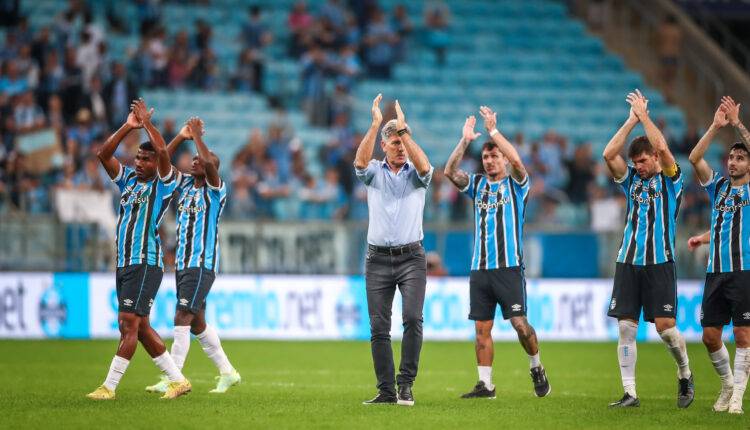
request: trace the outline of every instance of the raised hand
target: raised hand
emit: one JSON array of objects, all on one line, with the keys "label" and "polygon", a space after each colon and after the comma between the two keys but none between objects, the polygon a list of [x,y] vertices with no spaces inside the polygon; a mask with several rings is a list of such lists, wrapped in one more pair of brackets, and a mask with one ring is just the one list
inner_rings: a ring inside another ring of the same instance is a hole
[{"label": "raised hand", "polygon": [[142,122],[136,117],[135,113],[134,113],[131,108],[131,112],[127,115],[126,125],[132,128],[142,128],[143,126]]},{"label": "raised hand", "polygon": [[379,104],[382,99],[382,95],[380,92],[373,100],[371,111],[372,115],[372,123],[379,126],[382,122],[383,117],[380,109]]},{"label": "raised hand", "polygon": [[403,112],[397,99],[395,102],[395,106],[397,125],[397,130],[401,130],[405,128],[406,128],[406,126],[405,117]]},{"label": "raised hand", "polygon": [[491,131],[495,129],[497,125],[497,114],[490,109],[489,107],[485,106],[480,106],[480,114],[484,120],[485,129],[491,132]]},{"label": "raised hand", "polygon": [[179,136],[183,139],[187,140],[191,140],[192,138],[192,134],[188,125],[187,122],[182,126],[178,135]]},{"label": "raised hand", "polygon": [[190,132],[191,136],[195,137],[204,135],[204,126],[203,122],[200,118],[196,117],[191,117],[186,124]]},{"label": "raised hand", "polygon": [[648,116],[648,108],[647,110],[648,101],[637,88],[635,91],[628,94],[626,98],[627,102],[631,105],[631,109],[632,113],[636,115],[639,120],[643,120],[644,118]]},{"label": "raised hand", "polygon": [[154,111],[153,107],[149,110],[142,98],[140,98],[131,103],[131,110],[135,115],[138,120],[142,123],[146,122],[150,122],[151,117]]},{"label": "raised hand", "polygon": [[464,141],[469,142],[473,141],[481,135],[481,133],[475,133],[474,129],[476,122],[476,118],[472,115],[467,118],[463,127],[463,137]]},{"label": "raised hand", "polygon": [[732,98],[728,96],[723,96],[721,103],[721,108],[725,111],[728,122],[735,126],[740,122],[739,117],[739,111],[741,104],[737,104]]},{"label": "raised hand", "polygon": [[712,125],[717,128],[725,127],[729,122],[728,113],[727,115],[726,109],[724,103],[717,108],[715,112]]}]

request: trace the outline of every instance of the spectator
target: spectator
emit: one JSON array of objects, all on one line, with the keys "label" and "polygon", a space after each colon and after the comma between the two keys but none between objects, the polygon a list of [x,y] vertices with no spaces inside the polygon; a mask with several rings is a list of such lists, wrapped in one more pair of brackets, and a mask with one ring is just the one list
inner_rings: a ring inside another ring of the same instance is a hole
[{"label": "spectator", "polygon": [[188,79],[192,72],[197,62],[197,58],[190,52],[188,32],[184,31],[179,31],[175,37],[174,43],[169,52],[168,69],[168,79],[170,88],[183,88],[187,83]]},{"label": "spectator", "polygon": [[303,1],[297,1],[294,5],[287,19],[287,27],[291,33],[290,41],[288,49],[288,55],[295,58],[299,57],[304,51],[304,45],[303,41],[309,37],[308,33],[311,31],[314,23],[314,17],[308,12],[306,3]]},{"label": "spectator", "polygon": [[394,46],[398,41],[398,37],[393,31],[390,25],[385,21],[385,17],[382,11],[376,10],[373,14],[373,18],[367,29],[364,40],[366,47],[366,56],[369,76],[376,79],[390,79],[391,75],[391,67],[394,60]]},{"label": "spectator", "polygon": [[316,125],[322,125],[326,123],[327,117],[325,110],[321,108],[325,101],[325,77],[329,67],[326,53],[319,46],[315,45],[302,57],[301,63],[302,75],[302,96],[303,108],[306,112],[310,122]]},{"label": "spectator", "polygon": [[263,216],[274,219],[280,219],[285,216],[281,212],[281,199],[289,196],[290,190],[284,178],[280,177],[275,160],[267,159],[263,164],[260,179],[257,185],[257,190],[259,198],[258,205],[258,213]]},{"label": "spectator", "polygon": [[148,63],[150,67],[149,73],[151,86],[162,87],[168,85],[168,69],[167,69],[169,58],[168,50],[165,43],[166,33],[162,27],[158,27],[147,39],[145,47],[148,58]]},{"label": "spectator", "polygon": [[689,121],[686,128],[685,133],[682,138],[677,141],[673,146],[675,154],[680,155],[687,156],[690,152],[695,146],[701,137],[697,128],[693,122]]},{"label": "spectator", "polygon": [[257,93],[263,93],[263,88],[262,84],[266,58],[263,49],[272,42],[272,35],[263,22],[261,16],[261,9],[257,6],[252,6],[249,11],[249,20],[243,25],[242,32],[242,39],[245,50],[243,54],[252,69],[251,88]]},{"label": "spectator", "polygon": [[13,96],[24,92],[30,89],[29,84],[26,78],[20,75],[16,61],[12,60],[5,63],[5,71],[3,75],[0,79],[0,93],[3,93],[9,96]]},{"label": "spectator", "polygon": [[42,110],[36,103],[34,97],[33,92],[27,91],[15,97],[15,101],[13,111],[15,130],[18,134],[37,130],[44,127],[46,120]]},{"label": "spectator", "polygon": [[107,108],[110,128],[115,128],[124,121],[128,114],[131,101],[137,97],[137,89],[133,81],[128,78],[126,68],[122,63],[116,62],[112,66],[112,80],[104,87],[104,100],[108,103]]},{"label": "spectator", "polygon": [[98,76],[94,75],[92,78],[91,82],[88,86],[88,90],[84,93],[79,105],[80,107],[85,108],[91,112],[93,117],[93,120],[101,130],[108,126],[108,117],[107,106],[104,97],[104,89],[103,91],[101,80]]},{"label": "spectator", "polygon": [[408,15],[406,7],[402,4],[397,4],[393,10],[392,25],[398,37],[398,41],[394,47],[396,61],[404,61],[407,55],[406,50],[406,43],[413,30],[413,25]]},{"label": "spectator", "polygon": [[425,38],[425,44],[435,52],[436,59],[436,63],[442,66],[445,62],[445,52],[450,43],[450,36],[449,32],[450,20],[450,11],[447,4],[441,0],[433,0],[426,3],[424,10]]},{"label": "spectator", "polygon": [[596,164],[592,156],[592,151],[590,143],[584,143],[575,148],[573,158],[564,161],[567,169],[568,183],[566,189],[567,196],[571,202],[578,205],[585,204],[588,199],[588,187],[593,181],[595,177],[595,168]]},{"label": "spectator", "polygon": [[439,254],[435,251],[431,251],[426,254],[426,264],[427,276],[431,276],[438,277],[448,276],[448,272],[444,266],[441,258]]}]

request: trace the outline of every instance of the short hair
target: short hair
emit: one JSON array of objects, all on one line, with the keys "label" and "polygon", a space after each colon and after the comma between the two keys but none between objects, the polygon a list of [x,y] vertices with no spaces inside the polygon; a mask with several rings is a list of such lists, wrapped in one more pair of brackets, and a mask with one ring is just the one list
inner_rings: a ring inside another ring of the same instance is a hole
[{"label": "short hair", "polygon": [[632,159],[633,158],[641,154],[645,153],[649,155],[653,155],[655,151],[654,148],[646,136],[638,136],[632,140],[628,150],[628,157]]},{"label": "short hair", "polygon": [[495,149],[499,149],[499,147],[493,140],[489,140],[485,142],[481,148],[480,154],[481,153],[485,151],[491,151]]},{"label": "short hair", "polygon": [[[381,137],[384,142],[389,138],[394,135],[398,133],[397,124],[397,119],[392,119],[387,122],[381,131]],[[406,124],[406,129],[409,134],[411,134],[411,128]]]},{"label": "short hair", "polygon": [[151,141],[147,141],[145,142],[144,142],[139,145],[139,149],[141,150],[153,152],[157,152],[156,151]]},{"label": "short hair", "polygon": [[730,148],[729,152],[736,150],[744,151],[747,155],[750,155],[750,151],[744,143],[740,142],[735,142]]}]

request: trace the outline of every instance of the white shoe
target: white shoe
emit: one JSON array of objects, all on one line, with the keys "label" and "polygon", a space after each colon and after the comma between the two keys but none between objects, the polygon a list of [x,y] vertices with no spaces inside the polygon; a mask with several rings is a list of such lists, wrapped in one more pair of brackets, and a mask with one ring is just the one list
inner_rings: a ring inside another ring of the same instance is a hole
[{"label": "white shoe", "polygon": [[729,402],[729,406],[727,412],[731,414],[744,414],[742,407],[742,401],[744,396],[737,392],[733,394]]},{"label": "white shoe", "polygon": [[728,410],[732,396],[733,390],[733,383],[728,385],[722,385],[722,388],[716,401],[713,406],[713,411],[718,412],[725,412]]}]

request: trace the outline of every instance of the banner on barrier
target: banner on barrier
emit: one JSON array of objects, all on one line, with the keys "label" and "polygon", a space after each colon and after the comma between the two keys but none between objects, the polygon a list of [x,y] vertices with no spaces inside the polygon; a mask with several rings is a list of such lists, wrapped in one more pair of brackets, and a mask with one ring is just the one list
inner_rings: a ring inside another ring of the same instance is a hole
[{"label": "banner on barrier", "polygon": [[[267,339],[369,339],[369,323],[364,278],[360,276],[264,276],[220,275],[216,280],[207,301],[206,318],[226,338]],[[0,338],[73,337],[115,338],[119,336],[117,324],[117,304],[114,274],[68,274],[4,273],[0,276]],[[606,316],[611,290],[611,280],[561,280],[533,279],[527,283],[528,318],[541,340],[613,340],[617,338],[617,321]],[[468,278],[429,278],[424,306],[424,337],[428,340],[471,340],[474,334],[473,323],[467,319],[469,308]],[[677,326],[689,341],[700,341],[701,330],[699,322],[702,286],[698,281],[679,281]],[[166,274],[152,309],[150,321],[162,336],[171,336],[176,299],[174,274]],[[516,340],[516,335],[508,322],[504,321],[498,307],[493,335],[496,340]],[[399,339],[402,331],[400,294],[396,293],[393,302],[392,336]],[[659,340],[652,324],[640,324],[638,339]]]}]

